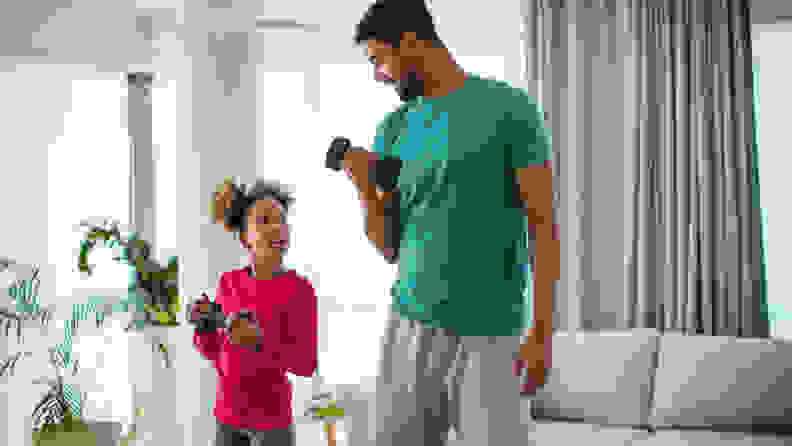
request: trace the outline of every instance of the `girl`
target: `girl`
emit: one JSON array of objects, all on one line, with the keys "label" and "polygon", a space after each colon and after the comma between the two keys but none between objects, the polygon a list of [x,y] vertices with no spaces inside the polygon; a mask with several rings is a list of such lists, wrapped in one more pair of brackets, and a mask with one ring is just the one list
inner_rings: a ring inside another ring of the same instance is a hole
[{"label": "girl", "polygon": [[[287,210],[294,200],[277,184],[259,181],[248,191],[228,183],[214,196],[215,223],[223,223],[226,230],[238,234],[241,245],[249,252],[249,265],[222,274],[219,280],[215,301],[231,322],[227,328],[207,332],[196,330],[193,343],[205,359],[211,360],[219,374],[216,404],[214,412],[218,422],[216,446],[249,445],[294,445],[291,400],[292,389],[285,372],[305,377],[312,377],[317,365],[317,300],[311,283],[293,270],[284,269],[282,262],[289,240],[289,231],[286,221]],[[206,305],[193,305],[194,312],[207,309]],[[241,318],[240,313],[250,314],[248,318]],[[201,316],[194,314],[190,316],[194,320]],[[198,302],[208,303],[207,297]]]}]

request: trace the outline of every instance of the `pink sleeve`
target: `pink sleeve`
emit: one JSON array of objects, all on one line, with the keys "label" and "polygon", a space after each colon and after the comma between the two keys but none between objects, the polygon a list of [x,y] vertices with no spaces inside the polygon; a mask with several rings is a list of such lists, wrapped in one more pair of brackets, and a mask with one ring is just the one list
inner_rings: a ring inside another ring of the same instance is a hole
[{"label": "pink sleeve", "polygon": [[307,280],[298,287],[299,291],[294,299],[290,300],[288,309],[285,315],[285,325],[283,329],[283,338],[282,359],[284,363],[285,369],[296,375],[306,377],[312,376],[317,366],[317,297],[311,284]]},{"label": "pink sleeve", "polygon": [[196,330],[193,336],[193,343],[196,348],[204,358],[213,362],[216,367],[219,358],[220,344],[221,337],[219,332],[200,333]]},{"label": "pink sleeve", "polygon": [[[193,344],[205,359],[212,361],[215,367],[218,367],[220,349],[222,348],[222,338],[221,329],[214,332],[200,333],[196,330],[193,336]],[[222,304],[225,296],[230,292],[225,279],[225,273],[220,278],[215,299],[215,302]]]}]

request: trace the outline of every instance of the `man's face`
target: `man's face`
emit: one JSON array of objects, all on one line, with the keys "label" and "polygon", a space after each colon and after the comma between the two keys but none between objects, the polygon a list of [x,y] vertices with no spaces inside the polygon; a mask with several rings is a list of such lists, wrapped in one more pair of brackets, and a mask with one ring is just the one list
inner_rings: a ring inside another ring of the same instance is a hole
[{"label": "man's face", "polygon": [[424,84],[418,68],[414,42],[410,40],[409,35],[401,41],[400,48],[394,48],[390,44],[374,40],[367,41],[367,57],[375,68],[375,79],[387,85],[393,85],[401,100],[405,102],[424,95]]}]

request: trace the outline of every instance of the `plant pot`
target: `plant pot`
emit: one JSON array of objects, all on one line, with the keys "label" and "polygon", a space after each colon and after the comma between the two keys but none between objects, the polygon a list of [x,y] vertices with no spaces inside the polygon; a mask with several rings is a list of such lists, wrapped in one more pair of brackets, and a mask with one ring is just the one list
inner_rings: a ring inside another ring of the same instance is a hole
[{"label": "plant pot", "polygon": [[75,421],[69,426],[63,424],[56,426],[51,431],[43,432],[33,432],[33,446],[68,446],[72,445],[89,446],[99,446],[116,444],[121,438],[122,427],[119,423],[113,422],[89,422]]}]

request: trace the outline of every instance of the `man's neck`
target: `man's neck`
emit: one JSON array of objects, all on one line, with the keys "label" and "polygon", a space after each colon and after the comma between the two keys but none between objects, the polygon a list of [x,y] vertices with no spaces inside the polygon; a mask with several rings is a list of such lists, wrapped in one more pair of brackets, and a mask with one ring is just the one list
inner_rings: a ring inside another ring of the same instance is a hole
[{"label": "man's neck", "polygon": [[443,49],[437,49],[438,53],[430,57],[427,64],[424,78],[425,86],[425,97],[429,98],[445,96],[457,89],[462,87],[467,76],[465,72],[456,62],[448,51]]}]

